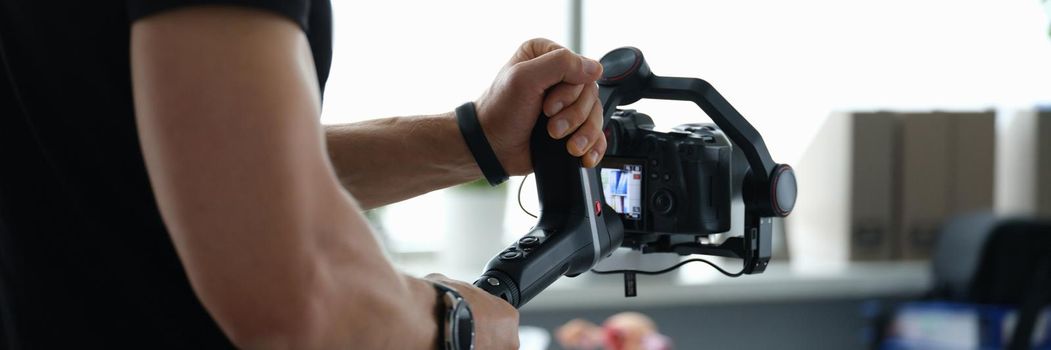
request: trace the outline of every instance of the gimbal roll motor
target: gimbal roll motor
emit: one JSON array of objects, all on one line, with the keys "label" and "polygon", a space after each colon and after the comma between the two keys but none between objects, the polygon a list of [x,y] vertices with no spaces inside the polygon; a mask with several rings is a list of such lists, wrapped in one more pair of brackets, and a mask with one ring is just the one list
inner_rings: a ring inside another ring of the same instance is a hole
[{"label": "gimbal roll motor", "polygon": [[[792,167],[772,161],[761,135],[710,84],[700,79],[655,76],[640,51],[632,46],[609,51],[601,60],[605,72],[599,82],[601,103],[604,109],[604,127],[609,146],[602,164],[593,169],[583,168],[580,161],[565,152],[565,140],[553,140],[545,130],[546,117],[540,117],[532,133],[531,152],[541,209],[538,222],[530,232],[492,259],[475,285],[520,307],[562,275],[573,277],[590,269],[621,246],[647,253],[672,252],[682,255],[701,254],[743,259],[741,274],[756,274],[764,271],[770,259],[773,218],[787,216],[795,205],[796,183]],[[654,131],[651,117],[636,111],[616,108],[643,99],[694,101],[715,123],[680,125],[667,133]],[[743,235],[728,238],[718,245],[699,238],[729,230],[731,192],[733,183],[740,183],[745,209]],[[743,154],[749,170],[741,174],[731,171],[734,147]]]}]

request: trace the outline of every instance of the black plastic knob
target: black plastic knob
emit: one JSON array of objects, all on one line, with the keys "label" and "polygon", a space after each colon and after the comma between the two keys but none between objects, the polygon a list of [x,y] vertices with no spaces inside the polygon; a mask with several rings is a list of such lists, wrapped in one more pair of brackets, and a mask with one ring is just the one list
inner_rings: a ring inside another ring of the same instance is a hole
[{"label": "black plastic knob", "polygon": [[653,195],[652,204],[653,210],[659,213],[666,214],[670,213],[674,208],[674,197],[669,191],[665,190],[661,190]]},{"label": "black plastic knob", "polygon": [[534,249],[539,246],[540,242],[539,238],[532,236],[527,236],[521,238],[518,242],[519,247],[524,250],[530,250]]},{"label": "black plastic knob", "polygon": [[794,207],[797,195],[797,184],[793,169],[788,164],[779,164],[773,173],[771,179],[771,202],[774,214],[781,217],[784,217],[790,214]]},{"label": "black plastic knob", "polygon": [[622,47],[609,52],[599,60],[604,69],[603,74],[598,83],[604,85],[614,85],[639,79],[647,79],[653,75],[647,64],[641,51],[634,47]]},{"label": "black plastic knob", "polygon": [[523,252],[515,250],[516,251],[506,251],[500,255],[500,259],[503,260],[512,260],[517,259],[523,257]]}]

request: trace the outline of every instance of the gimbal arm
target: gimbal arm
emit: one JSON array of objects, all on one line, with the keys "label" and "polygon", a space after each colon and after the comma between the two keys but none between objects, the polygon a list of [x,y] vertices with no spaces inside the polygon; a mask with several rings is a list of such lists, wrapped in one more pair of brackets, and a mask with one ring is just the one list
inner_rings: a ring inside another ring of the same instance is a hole
[{"label": "gimbal arm", "polygon": [[669,100],[681,100],[693,102],[701,108],[744,153],[755,176],[761,181],[768,181],[768,175],[772,173],[777,164],[772,160],[762,137],[750,123],[719,93],[705,80],[694,78],[664,77],[654,76],[642,92],[642,98]]},{"label": "gimbal arm", "polygon": [[694,78],[661,77],[653,74],[640,51],[632,47],[625,47],[611,51],[603,57],[604,73],[599,82],[605,115],[608,120],[617,106],[631,104],[643,98],[690,101],[698,105],[745,155],[750,167],[744,182],[743,194],[745,205],[745,230],[743,238],[733,237],[718,246],[704,245],[694,242],[689,242],[647,248],[654,252],[661,251],[685,254],[703,254],[738,257],[744,260],[744,274],[759,273],[765,269],[771,254],[770,242],[772,235],[772,216],[788,216],[794,206],[796,195],[796,184],[793,169],[785,164],[778,164],[773,161],[761,136],[747,120],[720,94],[706,81]]}]

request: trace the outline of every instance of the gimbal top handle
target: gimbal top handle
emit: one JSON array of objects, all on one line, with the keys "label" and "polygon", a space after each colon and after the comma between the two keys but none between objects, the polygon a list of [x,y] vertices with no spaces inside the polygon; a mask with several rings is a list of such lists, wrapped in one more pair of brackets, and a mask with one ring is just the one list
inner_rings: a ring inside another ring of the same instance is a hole
[{"label": "gimbal top handle", "polygon": [[793,169],[786,164],[778,164],[773,161],[761,135],[733,106],[706,81],[694,78],[662,77],[653,74],[639,49],[632,47],[622,47],[609,52],[600,61],[605,71],[598,82],[604,111],[604,121],[607,125],[617,106],[628,105],[643,99],[680,100],[694,102],[717,124],[733,143],[742,150],[750,166],[743,193],[747,210],[762,217],[783,217],[788,215],[795,205],[797,186]]}]

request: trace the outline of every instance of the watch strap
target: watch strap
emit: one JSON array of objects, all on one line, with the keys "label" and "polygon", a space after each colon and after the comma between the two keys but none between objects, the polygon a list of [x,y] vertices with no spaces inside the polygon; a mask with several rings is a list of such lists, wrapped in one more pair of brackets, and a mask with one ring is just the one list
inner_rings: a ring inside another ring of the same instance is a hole
[{"label": "watch strap", "polygon": [[437,327],[437,333],[435,349],[440,350],[446,350],[446,328],[448,320],[447,320],[449,312],[448,307],[445,302],[444,296],[446,293],[443,288],[439,288],[439,283],[431,282],[437,291],[437,295],[434,310],[434,315]]},{"label": "watch strap", "polygon": [[491,186],[496,186],[508,179],[508,174],[497,157],[483,130],[477,115],[476,107],[474,102],[467,102],[457,108],[456,113],[457,124],[466,143],[475,160],[486,179]]},{"label": "watch strap", "polygon": [[[457,306],[469,308],[466,304],[466,300],[455,290],[438,282],[431,281],[431,283],[437,291],[437,300],[435,308],[435,315],[438,326],[437,349],[442,350],[456,350],[473,349],[473,344],[461,344],[456,340],[459,336],[458,332],[456,314]],[[446,302],[449,296],[459,305],[453,304],[451,305]]]}]

